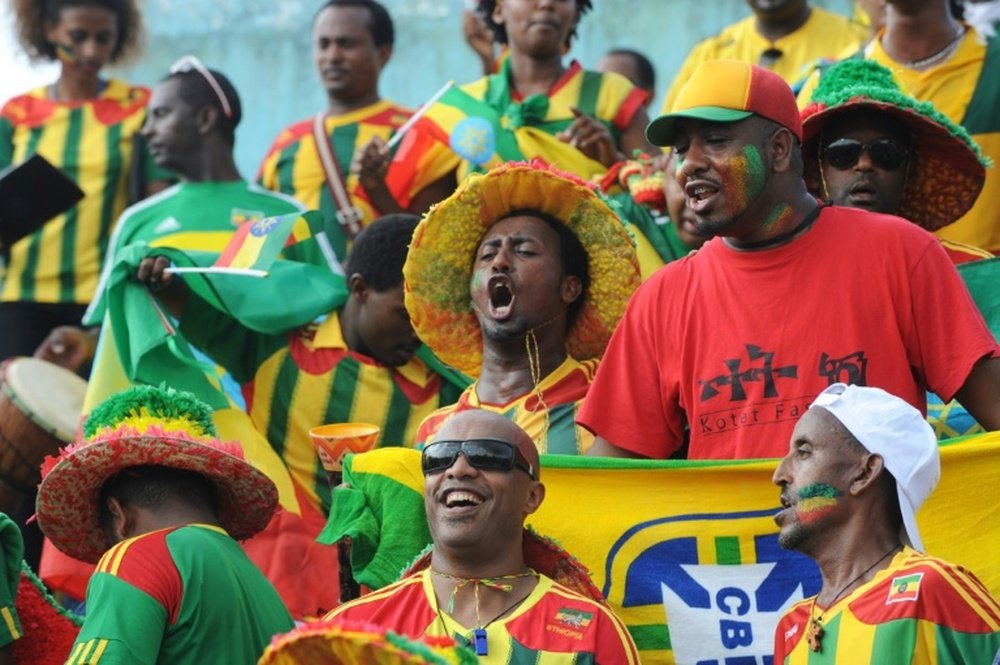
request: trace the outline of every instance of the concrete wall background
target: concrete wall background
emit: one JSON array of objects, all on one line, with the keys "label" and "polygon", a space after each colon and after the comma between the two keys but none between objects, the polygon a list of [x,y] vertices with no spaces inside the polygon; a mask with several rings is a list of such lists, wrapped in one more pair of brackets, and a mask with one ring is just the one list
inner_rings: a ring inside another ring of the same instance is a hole
[{"label": "concrete wall background", "polygon": [[[185,53],[192,53],[233,80],[243,100],[244,118],[238,131],[237,160],[245,175],[252,178],[268,146],[281,129],[292,122],[310,116],[325,104],[311,61],[310,20],[323,0],[144,0],[148,42],[144,59],[119,74],[136,83],[152,84],[165,74],[170,64]],[[595,0],[595,8],[583,18],[571,55],[587,67],[593,66],[604,51],[616,47],[631,47],[646,53],[657,67],[657,105],[685,55],[696,42],[750,13],[745,0]],[[479,63],[462,40],[460,23],[463,0],[382,0],[393,16],[397,37],[393,58],[382,74],[381,95],[415,108],[450,78],[461,84],[479,76]],[[852,0],[813,0],[813,5],[849,14]]]}]

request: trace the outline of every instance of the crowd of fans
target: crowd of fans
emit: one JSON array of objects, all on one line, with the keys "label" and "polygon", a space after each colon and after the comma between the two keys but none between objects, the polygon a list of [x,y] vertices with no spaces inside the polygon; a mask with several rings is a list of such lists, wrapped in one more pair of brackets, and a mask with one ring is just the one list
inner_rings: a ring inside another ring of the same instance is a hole
[{"label": "crowd of fans", "polygon": [[[816,559],[824,581],[819,595],[791,608],[776,632],[777,662],[885,662],[884,643],[913,663],[989,662],[1000,653],[1000,606],[970,572],[924,553],[913,517],[941,475],[935,436],[1000,430],[1000,346],[956,267],[992,261],[1000,249],[1000,56],[998,0],[860,0],[850,18],[795,0],[747,0],[748,16],[696,45],[660,103],[652,99],[656,66],[630,43],[594,59],[594,70],[565,57],[593,0],[480,0],[462,18],[463,35],[484,70],[478,81],[442,88],[417,111],[380,96],[379,74],[391,57],[397,28],[376,0],[331,0],[316,7],[310,47],[328,105],[279,133],[249,180],[232,159],[236,131],[245,109],[226,75],[185,54],[151,89],[102,76],[105,66],[138,57],[143,19],[135,0],[12,0],[20,41],[30,56],[60,63],[58,80],[7,101],[0,111],[0,168],[40,154],[80,186],[82,200],[1,251],[0,355],[5,375],[27,355],[85,377],[80,431],[41,468],[38,489],[0,492],[0,508],[21,526],[25,547],[4,546],[9,579],[0,588],[0,663],[38,636],[16,618],[21,556],[70,603],[85,601],[86,619],[58,625],[76,639],[69,653],[51,648],[53,662],[367,662],[478,662],[640,662],[633,639],[571,554],[523,525],[545,498],[539,454],[688,459],[778,458],[780,543]],[[348,542],[335,548],[315,542],[331,510],[337,468],[316,450],[309,430],[332,423],[369,423],[379,428],[376,446],[420,449],[431,550],[393,585],[355,597]],[[37,453],[1,422],[0,487],[11,486],[11,464]],[[272,232],[288,228],[267,280],[232,268],[244,256],[260,257]],[[15,409],[44,428],[44,413],[30,413],[8,379]],[[898,580],[918,580],[926,608]],[[41,403],[66,387],[36,385]],[[949,405],[938,419],[928,416],[928,403]],[[928,630],[943,646],[926,656]]]}]

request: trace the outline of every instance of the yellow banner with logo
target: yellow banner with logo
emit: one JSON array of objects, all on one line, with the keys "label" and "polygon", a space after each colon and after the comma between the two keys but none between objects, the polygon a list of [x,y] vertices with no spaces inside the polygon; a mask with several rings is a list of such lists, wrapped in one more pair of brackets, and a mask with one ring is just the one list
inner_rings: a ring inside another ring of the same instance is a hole
[{"label": "yellow banner with logo", "polygon": [[[536,530],[555,539],[590,569],[593,579],[628,626],[647,664],[678,663],[685,665],[771,665],[774,626],[787,607],[819,590],[819,572],[811,558],[779,548],[773,516],[779,508],[779,489],[771,483],[775,460],[730,463],[595,459],[582,457],[542,456],[542,476],[547,495],[539,511],[528,520]],[[993,491],[1000,474],[1000,432],[942,443],[942,480],[917,517],[927,552],[971,569],[995,595],[1000,596],[1000,504]],[[426,544],[426,526],[413,530],[413,543],[405,545],[398,531],[423,516],[419,453],[409,450],[385,449],[353,458],[349,465],[354,491],[363,491],[368,501],[364,520],[380,524],[382,540],[392,540],[392,553],[375,545],[371,555],[398,571]]]}]

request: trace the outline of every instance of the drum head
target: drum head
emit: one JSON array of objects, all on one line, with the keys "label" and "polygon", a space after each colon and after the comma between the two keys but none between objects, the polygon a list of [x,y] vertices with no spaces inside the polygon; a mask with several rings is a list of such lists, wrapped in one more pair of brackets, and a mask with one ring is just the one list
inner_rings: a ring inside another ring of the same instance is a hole
[{"label": "drum head", "polygon": [[24,409],[27,416],[61,440],[68,443],[74,440],[82,411],[87,382],[73,373],[52,363],[34,358],[18,358],[9,362],[4,375],[5,389]]}]

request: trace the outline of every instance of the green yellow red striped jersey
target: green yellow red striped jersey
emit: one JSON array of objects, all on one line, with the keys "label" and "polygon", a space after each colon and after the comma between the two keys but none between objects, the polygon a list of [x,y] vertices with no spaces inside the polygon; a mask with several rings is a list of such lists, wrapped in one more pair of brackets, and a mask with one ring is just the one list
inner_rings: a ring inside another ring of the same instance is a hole
[{"label": "green yellow red striped jersey", "polygon": [[126,205],[129,169],[133,156],[133,137],[141,128],[149,95],[148,89],[111,79],[97,98],[83,102],[64,102],[49,100],[47,87],[42,87],[9,100],[0,111],[0,168],[19,163],[37,153],[62,170],[84,191],[85,196],[79,203],[11,247],[0,297],[3,301],[30,301],[52,303],[88,303],[94,294],[113,226]]},{"label": "green yellow red striped jersey", "polygon": [[[774,663],[786,665],[864,665],[955,665],[977,663],[990,664],[1000,649],[1000,605],[976,577],[966,569],[905,547],[893,559],[890,565],[869,581],[829,608],[814,607],[812,598],[797,603],[782,618],[776,630]],[[812,651],[806,637],[811,618],[817,619],[822,627],[819,652]]]},{"label": "green yellow red striped jersey", "polygon": [[461,392],[415,357],[402,367],[388,367],[367,356],[348,349],[335,311],[323,321],[282,335],[263,335],[247,330],[214,310],[183,318],[181,327],[188,340],[227,370],[243,387],[246,407],[257,429],[262,432],[287,465],[294,481],[305,493],[311,504],[329,511],[331,491],[308,430],[325,423],[364,422],[380,426],[379,446],[413,445],[418,425],[440,405],[452,403]]},{"label": "green yellow red striped jersey", "polygon": [[[608,665],[631,665],[640,663],[638,652],[624,624],[608,607],[565,588],[544,575],[539,575],[538,583],[529,595],[512,612],[485,625],[488,652],[478,660],[484,664],[531,663],[535,665],[579,665],[585,663]],[[458,623],[439,606],[432,583],[430,570],[425,570],[336,608],[325,616],[324,620],[372,623],[413,639],[423,636],[452,637],[461,645],[471,647],[472,629]]]},{"label": "green yellow red striped jersey", "polygon": [[[282,131],[273,143],[263,161],[258,174],[258,180],[264,187],[290,195],[303,203],[308,209],[319,210],[327,221],[327,231],[337,256],[346,257],[346,241],[335,218],[337,207],[329,190],[319,156],[313,131],[313,119],[309,118],[296,123]],[[406,122],[413,111],[387,100],[381,100],[373,104],[340,116],[326,116],[325,127],[337,166],[353,203],[364,215],[362,225],[367,225],[380,215],[371,205],[350,168],[354,153],[375,136],[388,140],[396,129]]]},{"label": "green yellow red striped jersey", "polygon": [[576,455],[585,453],[594,442],[594,435],[588,430],[575,424],[576,415],[596,372],[599,361],[594,359],[581,362],[567,356],[566,360],[555,370],[541,380],[535,389],[505,404],[482,403],[476,392],[478,381],[467,388],[455,403],[438,409],[421,424],[416,436],[417,443],[428,443],[444,423],[456,413],[471,409],[487,410],[507,417],[524,429],[536,444],[540,453]]},{"label": "green yellow red striped jersey", "polygon": [[[475,168],[487,169],[504,161],[538,158],[587,179],[607,171],[604,166],[586,157],[583,153],[552,137],[569,126],[575,118],[574,107],[598,120],[607,127],[618,145],[621,134],[648,99],[649,93],[637,88],[621,75],[586,71],[575,60],[545,95],[532,95],[524,100],[509,84],[509,61],[503,65],[500,72],[462,86],[461,90],[470,101],[463,104],[460,95],[446,95],[432,106],[403,139],[387,174],[387,184],[400,205],[407,207],[414,196],[427,186],[454,171],[459,182]],[[469,131],[464,138],[460,136],[470,117],[478,117],[494,125],[492,134],[498,140],[485,142],[482,164],[478,167],[460,156],[451,145],[467,141],[475,143],[484,130],[480,128]],[[512,129],[517,141],[506,141],[501,133]]]},{"label": "green yellow red striped jersey", "polygon": [[256,662],[274,634],[290,630],[295,625],[277,593],[236,542],[223,529],[202,523],[154,531],[123,541],[108,550],[98,564],[87,588],[87,617],[68,658],[67,665],[102,665],[107,663],[242,664]]}]

